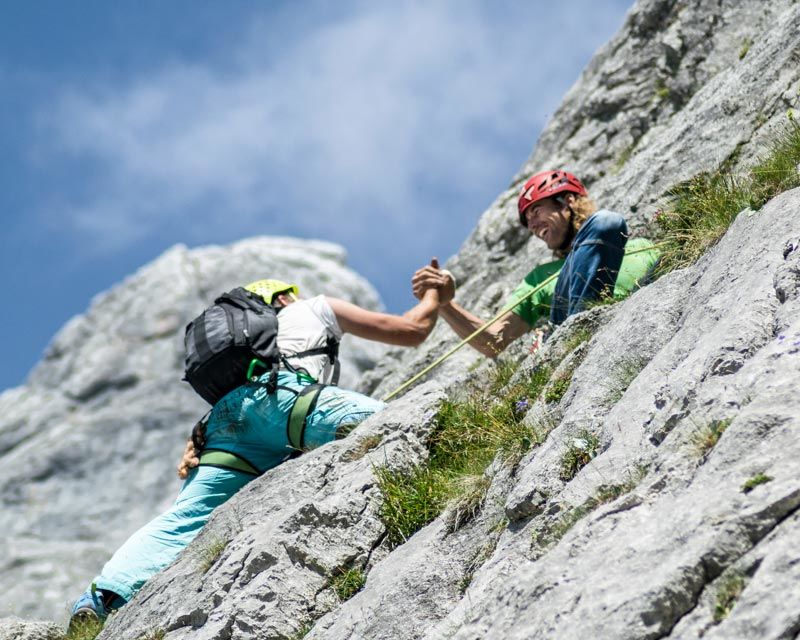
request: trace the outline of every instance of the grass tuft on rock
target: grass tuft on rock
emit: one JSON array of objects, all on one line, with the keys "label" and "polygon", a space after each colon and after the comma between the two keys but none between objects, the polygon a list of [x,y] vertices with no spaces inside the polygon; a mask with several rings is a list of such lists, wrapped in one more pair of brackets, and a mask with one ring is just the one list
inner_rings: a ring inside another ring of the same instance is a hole
[{"label": "grass tuft on rock", "polygon": [[584,429],[580,431],[577,436],[569,440],[560,461],[560,479],[567,481],[573,479],[581,469],[585,466],[597,455],[600,443],[598,437],[590,431]]},{"label": "grass tuft on rock", "polygon": [[441,474],[431,470],[426,464],[409,471],[393,471],[386,468],[376,468],[375,472],[379,488],[383,497],[380,514],[387,531],[388,542],[393,546],[401,545],[414,533],[433,520],[441,513],[450,497],[449,485],[446,478]]},{"label": "grass tuft on rock", "polygon": [[363,571],[357,568],[351,568],[345,571],[341,570],[339,575],[332,579],[331,585],[336,595],[340,602],[344,602],[350,599],[364,587],[366,581],[366,577]]},{"label": "grass tuft on rock", "polygon": [[568,354],[574,352],[579,347],[590,340],[594,335],[592,330],[586,327],[579,327],[578,329],[574,330],[564,343],[564,352]]},{"label": "grass tuft on rock", "polygon": [[544,394],[544,401],[548,403],[557,403],[562,399],[571,384],[573,371],[569,371],[553,379]]},{"label": "grass tuft on rock", "polygon": [[607,401],[609,405],[613,406],[621,399],[631,384],[648,363],[646,358],[639,356],[632,356],[624,359],[612,369],[606,381],[602,383],[608,391]]},{"label": "grass tuft on rock", "polygon": [[732,422],[732,418],[721,420],[714,420],[696,429],[691,437],[691,441],[696,453],[701,459],[705,459],[708,454],[716,445],[722,435]]},{"label": "grass tuft on rock", "polygon": [[103,629],[103,622],[97,620],[85,619],[75,620],[70,623],[69,628],[63,640],[94,640]]},{"label": "grass tuft on rock", "polygon": [[313,628],[313,623],[306,623],[301,627],[292,635],[288,637],[288,640],[301,640],[309,634]]},{"label": "grass tuft on rock", "polygon": [[363,437],[357,441],[353,448],[343,454],[342,459],[349,462],[359,460],[379,446],[384,436],[378,435],[369,435]]},{"label": "grass tuft on rock", "polygon": [[744,174],[735,174],[729,163],[725,163],[715,172],[700,174],[668,191],[666,205],[657,212],[655,221],[660,230],[661,257],[659,272],[664,273],[693,264],[701,255],[719,240],[739,213],[745,209],[758,210],[769,200],[784,191],[800,186],[800,125],[790,111],[787,125],[775,135],[766,153]]},{"label": "grass tuft on rock", "polygon": [[743,60],[746,56],[750,49],[753,43],[752,39],[748,37],[743,40],[740,48],[738,54],[738,59]]},{"label": "grass tuft on rock", "polygon": [[444,401],[437,414],[436,425],[428,443],[429,457],[426,463],[412,470],[393,471],[383,468],[375,471],[384,500],[381,509],[381,517],[386,527],[390,545],[401,544],[417,531],[441,514],[450,505],[453,517],[450,527],[456,529],[473,517],[480,509],[489,484],[484,472],[496,458],[509,465],[515,465],[527,451],[541,442],[546,435],[544,426],[540,429],[523,422],[527,409],[538,399],[549,380],[550,370],[538,369],[523,380],[509,384],[515,370],[505,363],[496,369],[493,376],[482,389],[474,389],[464,401]]},{"label": "grass tuft on rock", "polygon": [[756,487],[763,484],[770,482],[775,478],[762,473],[758,473],[752,477],[747,480],[741,487],[741,491],[746,494],[752,491]]},{"label": "grass tuft on rock", "polygon": [[725,619],[730,613],[744,589],[746,584],[744,576],[741,573],[733,571],[722,577],[718,584],[713,617],[714,621],[718,623]]},{"label": "grass tuft on rock", "polygon": [[214,538],[201,547],[198,552],[198,569],[203,574],[207,573],[214,564],[219,558],[229,542],[218,538]]},{"label": "grass tuft on rock", "polygon": [[544,549],[556,543],[580,520],[599,507],[631,492],[641,481],[646,475],[647,467],[640,466],[630,473],[628,480],[618,484],[608,484],[600,486],[592,497],[581,505],[566,509],[558,519],[541,529],[534,532],[532,541],[537,548]]}]

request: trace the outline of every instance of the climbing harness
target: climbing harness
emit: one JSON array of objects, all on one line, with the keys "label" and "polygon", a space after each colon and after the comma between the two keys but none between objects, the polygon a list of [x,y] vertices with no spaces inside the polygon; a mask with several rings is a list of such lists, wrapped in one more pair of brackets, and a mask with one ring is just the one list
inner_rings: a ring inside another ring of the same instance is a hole
[{"label": "climbing harness", "polygon": [[[283,385],[278,385],[277,389],[288,391],[296,395],[295,400],[287,418],[286,433],[289,446],[293,451],[288,457],[298,454],[304,450],[304,435],[308,418],[315,409],[321,391],[328,385],[317,383],[305,373],[300,371],[295,371],[299,380],[310,380],[312,383],[305,386],[299,391]],[[198,462],[202,466],[211,466],[240,472],[254,476],[260,476],[262,472],[248,460],[239,454],[216,448],[205,448],[205,429],[210,411],[195,427],[192,433],[192,441],[196,450],[201,451]]]},{"label": "climbing harness", "polygon": [[[484,332],[487,328],[510,312],[520,304],[542,289],[560,274],[560,270],[547,278],[523,296],[515,300],[504,308],[470,335],[462,340],[442,356],[383,398],[383,402],[388,402],[392,398],[407,388],[443,362],[467,344],[473,339]],[[658,248],[662,244],[654,244],[647,247],[624,252],[626,256],[653,250]]]},{"label": "climbing harness", "polygon": [[210,466],[230,470],[237,471],[254,476],[258,476],[262,474],[255,466],[240,455],[223,450],[209,448],[204,450],[199,457],[200,465],[205,466]]},{"label": "climbing harness", "polygon": [[[271,394],[280,389],[293,393],[295,398],[287,420],[287,440],[294,451],[302,451],[307,420],[316,405],[321,390],[328,385],[320,384],[304,368],[293,366],[288,359],[315,356],[327,356],[333,368],[330,385],[337,385],[341,366],[338,358],[339,340],[328,334],[325,346],[288,354],[281,353],[277,344],[279,307],[273,307],[271,303],[275,296],[281,293],[297,295],[297,286],[275,280],[261,280],[222,295],[186,328],[187,379],[201,396],[214,406],[225,394],[244,384],[262,386]],[[195,426],[192,432],[192,443],[199,455],[200,465],[224,468],[256,476],[261,474],[258,468],[240,455],[224,450],[205,447],[206,441],[205,432],[210,410]],[[299,391],[277,383],[279,367],[297,375],[298,384],[307,383]],[[263,383],[264,373],[269,374]]]},{"label": "climbing harness", "polygon": [[322,389],[327,385],[319,384],[311,384],[303,388],[298,394],[290,412],[287,422],[287,438],[290,446],[295,450],[302,451],[304,447],[304,434],[307,423],[308,416],[313,412]]}]

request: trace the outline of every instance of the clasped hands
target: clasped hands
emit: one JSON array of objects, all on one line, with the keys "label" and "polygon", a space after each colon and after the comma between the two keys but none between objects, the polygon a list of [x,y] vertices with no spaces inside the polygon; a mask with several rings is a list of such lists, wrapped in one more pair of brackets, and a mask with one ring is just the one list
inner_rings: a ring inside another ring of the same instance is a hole
[{"label": "clasped hands", "polygon": [[439,293],[439,304],[442,305],[449,303],[453,298],[455,294],[455,281],[451,273],[446,270],[440,269],[437,258],[433,257],[430,264],[417,270],[414,274],[411,281],[413,294],[417,299],[421,299],[426,290],[433,288],[437,289]]}]

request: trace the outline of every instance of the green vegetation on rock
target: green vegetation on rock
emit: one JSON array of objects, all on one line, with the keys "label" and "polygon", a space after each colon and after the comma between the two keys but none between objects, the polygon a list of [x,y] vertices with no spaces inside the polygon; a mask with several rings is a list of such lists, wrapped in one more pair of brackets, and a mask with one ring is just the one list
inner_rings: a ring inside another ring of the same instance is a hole
[{"label": "green vegetation on rock", "polygon": [[800,185],[800,125],[790,111],[787,125],[775,135],[765,155],[744,174],[736,174],[728,162],[714,172],[701,174],[671,189],[664,207],[657,212],[655,220],[661,232],[662,256],[659,268],[662,273],[690,265],[719,240],[739,213],[745,209],[758,210],[769,200],[782,192]]},{"label": "green vegetation on rock", "polygon": [[559,518],[533,533],[533,543],[537,548],[544,549],[556,543],[579,521],[587,515],[602,505],[611,502],[619,497],[632,491],[640,482],[647,472],[647,467],[641,466],[630,473],[629,479],[619,484],[610,484],[600,486],[592,497],[581,505],[565,509]]},{"label": "green vegetation on rock", "polygon": [[358,568],[351,568],[345,571],[342,571],[332,579],[331,585],[341,603],[351,598],[362,589],[366,581],[366,577],[363,571]]},{"label": "green vegetation on rock", "polygon": [[570,480],[587,464],[597,455],[600,443],[598,437],[586,429],[580,431],[576,437],[570,439],[560,461],[560,478],[566,481]]},{"label": "green vegetation on rock", "polygon": [[705,458],[717,443],[722,435],[731,423],[733,418],[721,420],[713,420],[708,423],[697,428],[692,435],[691,440],[697,454],[701,458]]},{"label": "green vegetation on rock", "polygon": [[608,390],[607,401],[609,405],[613,405],[617,403],[648,362],[646,358],[639,356],[631,356],[624,359],[615,366],[610,372],[607,379],[602,383]]},{"label": "green vegetation on rock", "polygon": [[747,54],[752,46],[753,42],[750,38],[745,38],[743,41],[738,53],[738,59],[740,60],[744,59]]},{"label": "green vegetation on rock", "polygon": [[745,587],[745,580],[742,574],[734,571],[729,573],[721,578],[718,584],[713,618],[715,622],[719,622],[725,619],[730,613]]},{"label": "green vegetation on rock", "polygon": [[561,375],[556,377],[552,380],[544,394],[544,400],[548,403],[557,403],[563,398],[571,383],[573,371],[569,370]]},{"label": "green vegetation on rock", "polygon": [[94,640],[98,634],[102,631],[103,623],[97,620],[89,619],[82,619],[71,622],[69,629],[65,635],[63,640]]},{"label": "green vegetation on rock", "polygon": [[550,371],[544,368],[538,369],[524,379],[513,384],[509,383],[514,371],[512,366],[501,363],[483,389],[474,389],[463,402],[443,402],[436,419],[436,426],[428,443],[430,454],[426,463],[411,470],[393,471],[384,468],[375,470],[384,500],[381,513],[391,544],[400,544],[443,512],[449,504],[454,510],[453,528],[457,528],[472,517],[480,508],[489,484],[484,472],[497,456],[505,463],[513,465],[532,447],[543,441],[547,431],[546,425],[533,426],[523,423],[526,410],[540,396],[550,377]]},{"label": "green vegetation on rock", "polygon": [[216,538],[209,541],[198,550],[198,568],[201,573],[207,573],[218,559],[228,544],[227,541]]},{"label": "green vegetation on rock", "polygon": [[747,480],[741,487],[741,491],[746,494],[752,491],[755,487],[769,482],[773,480],[772,477],[762,473],[758,473],[752,477]]}]

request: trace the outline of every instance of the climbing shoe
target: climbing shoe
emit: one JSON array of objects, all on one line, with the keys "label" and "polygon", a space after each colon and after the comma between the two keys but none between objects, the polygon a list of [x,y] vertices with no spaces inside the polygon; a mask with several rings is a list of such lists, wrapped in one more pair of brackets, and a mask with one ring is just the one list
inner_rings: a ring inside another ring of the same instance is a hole
[{"label": "climbing shoe", "polygon": [[104,595],[102,591],[97,589],[93,583],[92,587],[82,594],[73,606],[70,619],[69,628],[73,628],[77,624],[85,623],[93,621],[103,622],[107,618],[108,612],[104,603]]}]

